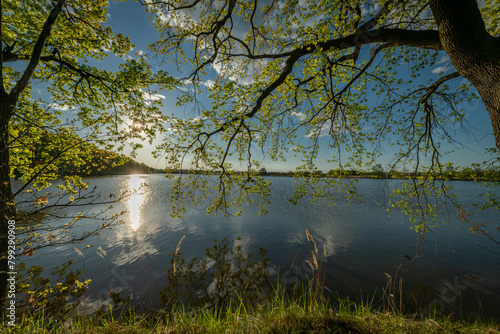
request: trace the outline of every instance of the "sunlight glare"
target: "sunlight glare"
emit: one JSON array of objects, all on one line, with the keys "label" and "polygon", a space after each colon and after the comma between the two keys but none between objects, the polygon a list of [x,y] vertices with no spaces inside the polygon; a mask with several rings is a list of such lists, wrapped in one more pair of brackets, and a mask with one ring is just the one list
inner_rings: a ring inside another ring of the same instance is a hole
[{"label": "sunlight glare", "polygon": [[132,193],[137,192],[137,193],[131,196],[128,203],[130,213],[130,217],[132,224],[132,228],[134,231],[137,230],[140,224],[141,212],[141,207],[143,203],[144,199],[144,193],[139,193],[139,189],[141,185],[142,181],[139,175],[130,175],[129,185],[129,189]]}]

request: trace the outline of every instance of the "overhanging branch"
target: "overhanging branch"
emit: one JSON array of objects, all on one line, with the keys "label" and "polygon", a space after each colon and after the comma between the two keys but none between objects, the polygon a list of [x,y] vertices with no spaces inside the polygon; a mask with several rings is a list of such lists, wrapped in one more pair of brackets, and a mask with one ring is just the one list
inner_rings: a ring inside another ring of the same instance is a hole
[{"label": "overhanging branch", "polygon": [[53,26],[59,13],[67,0],[58,0],[55,4],[43,26],[42,30],[34,47],[29,64],[18,81],[14,87],[11,91],[10,96],[13,101],[16,101],[21,93],[22,93],[28,84],[40,60],[41,55],[47,39],[50,35]]},{"label": "overhanging branch", "polygon": [[455,72],[441,78],[426,88],[427,93],[419,100],[419,103],[426,103],[430,96],[445,82],[461,76],[459,72]]},{"label": "overhanging branch", "polygon": [[239,56],[246,57],[250,59],[276,59],[294,56],[302,56],[310,54],[318,50],[328,50],[332,49],[343,50],[353,47],[364,45],[384,43],[390,43],[396,46],[408,46],[426,49],[437,50],[443,50],[438,31],[434,30],[417,30],[395,29],[387,29],[381,28],[353,34],[345,37],[329,40],[329,41],[306,44],[291,51],[277,54],[229,54],[229,56]]}]

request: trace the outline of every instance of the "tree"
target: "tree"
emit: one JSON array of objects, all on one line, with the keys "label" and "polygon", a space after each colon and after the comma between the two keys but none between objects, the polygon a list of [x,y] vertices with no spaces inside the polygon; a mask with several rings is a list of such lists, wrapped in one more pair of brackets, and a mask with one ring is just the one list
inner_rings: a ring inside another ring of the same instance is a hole
[{"label": "tree", "polygon": [[385,173],[383,168],[381,164],[377,164],[372,167],[372,171],[375,176],[379,178],[385,178]]},{"label": "tree", "polygon": [[473,175],[474,173],[472,169],[468,167],[465,167],[459,172],[458,177],[463,180],[471,180],[473,179]]},{"label": "tree", "polygon": [[[207,89],[212,105],[198,104],[192,119],[174,119],[171,126],[176,130],[166,140],[163,148],[173,169],[181,169],[188,162],[198,169],[222,169],[217,188],[219,194],[240,188],[241,199],[252,201],[252,193],[260,193],[266,200],[268,180],[259,179],[252,149],[257,148],[273,161],[283,160],[289,147],[305,158],[295,174],[298,178],[314,171],[320,143],[333,149],[332,160],[342,168],[374,163],[377,156],[384,152],[384,142],[400,148],[390,168],[412,166],[414,178],[404,186],[406,203],[395,201],[406,212],[418,213],[418,231],[426,230],[432,205],[419,199],[426,193],[435,198],[445,196],[449,190],[444,183],[438,184],[434,176],[443,174],[441,146],[445,143],[456,144],[454,129],[463,122],[465,115],[462,102],[481,98],[489,113],[497,148],[500,148],[500,48],[497,1],[488,1],[479,6],[475,0],[378,0],[296,1],[222,0],[218,1],[178,0],[142,0],[152,16],[161,35],[151,50],[176,64],[187,74],[183,81],[191,86],[179,102],[198,102],[198,95]],[[425,75],[446,54],[455,69],[451,73],[430,78]],[[307,180],[298,186],[297,198],[309,193],[326,194],[335,182],[344,182],[332,178],[321,182],[322,192],[306,190],[315,180]],[[181,190],[184,181],[179,181],[173,191],[174,202],[188,198],[196,200],[194,191]],[[231,159],[245,161],[248,167],[246,175],[232,175]],[[230,202],[222,195],[218,195],[208,211],[226,210]],[[200,180],[193,178],[184,182],[195,189],[204,188]],[[499,159],[496,150],[492,159]],[[321,137],[329,137],[328,143]]]},{"label": "tree", "polygon": [[[16,243],[16,254],[31,252],[37,247],[44,247],[82,239],[110,225],[105,221],[89,234],[77,236],[56,226],[36,225],[41,233],[37,234],[30,227],[21,229],[22,220],[33,220],[36,216],[51,214],[57,217],[57,208],[74,205],[110,204],[121,197],[102,200],[74,173],[81,173],[93,159],[96,148],[107,151],[122,150],[127,141],[134,147],[141,146],[132,139],[149,140],[162,125],[163,117],[158,111],[154,88],[165,87],[172,81],[161,71],[153,75],[144,57],[125,59],[133,47],[127,37],[114,33],[106,24],[108,0],[52,1],[27,0],[22,1],[2,0],[0,4],[0,35],[2,44],[0,60],[0,252],[0,300],[5,298],[7,269],[8,221],[16,220],[18,237],[25,236],[24,248]],[[58,167],[71,165],[73,173],[67,172],[58,194],[41,193],[61,172]],[[122,58],[119,70],[114,72],[100,69],[87,63],[99,64],[110,53]],[[31,93],[33,82],[42,82],[51,96],[48,100],[33,100]],[[23,184],[20,189],[12,190],[11,177],[21,177]],[[86,217],[83,213],[65,222],[70,226],[80,219]],[[73,115],[64,114],[62,110],[73,110]],[[92,218],[100,218],[97,213]]]}]

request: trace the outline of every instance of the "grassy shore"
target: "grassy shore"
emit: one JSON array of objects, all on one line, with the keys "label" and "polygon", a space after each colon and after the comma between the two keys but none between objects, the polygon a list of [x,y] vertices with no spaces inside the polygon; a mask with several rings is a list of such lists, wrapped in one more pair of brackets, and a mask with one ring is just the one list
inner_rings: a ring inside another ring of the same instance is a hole
[{"label": "grassy shore", "polygon": [[[312,271],[307,281],[301,287],[269,283],[262,285],[263,279],[268,280],[267,259],[262,248],[256,262],[249,261],[250,255],[245,255],[239,247],[230,251],[226,237],[206,250],[207,258],[216,260],[215,271],[210,273],[210,280],[204,284],[199,283],[208,276],[203,263],[195,259],[185,262],[180,251],[183,238],[179,241],[175,253],[171,254],[173,265],[167,272],[168,288],[160,291],[163,308],[140,312],[127,306],[130,296],[125,299],[118,294],[110,294],[115,304],[114,310],[108,312],[100,311],[90,316],[78,315],[78,309],[84,293],[69,303],[62,291],[68,291],[68,286],[63,286],[55,293],[47,297],[46,289],[42,291],[43,298],[54,298],[52,303],[38,304],[30,299],[23,304],[17,304],[18,310],[28,310],[32,313],[18,314],[14,327],[8,327],[6,321],[0,325],[0,333],[170,333],[493,333],[500,334],[500,324],[497,320],[485,320],[480,313],[467,320],[458,319],[453,315],[443,315],[444,310],[433,309],[430,302],[424,313],[409,314],[402,296],[402,279],[396,282],[389,274],[386,287],[382,289],[383,295],[379,297],[365,295],[354,301],[336,296],[325,287],[323,262],[320,250],[310,232],[306,229],[306,239],[314,244],[311,261],[307,261]],[[217,282],[212,290],[208,291],[211,281]],[[186,306],[181,301],[191,301],[192,307]],[[237,259],[235,266],[229,254]],[[69,277],[75,279],[75,273],[71,272]],[[323,247],[324,256],[327,250]]]},{"label": "grassy shore", "polygon": [[251,306],[240,303],[236,305],[210,311],[186,312],[181,309],[166,311],[156,311],[144,313],[136,313],[130,310],[115,318],[111,313],[96,315],[89,317],[75,317],[59,320],[43,318],[39,311],[36,316],[26,318],[16,327],[0,326],[0,332],[23,333],[166,333],[500,333],[500,323],[491,321],[462,321],[454,320],[450,317],[440,318],[423,318],[416,315],[403,315],[398,312],[372,308],[369,304],[351,302],[347,300],[318,302],[308,293],[302,297],[292,301],[278,295],[272,300],[264,305]]}]

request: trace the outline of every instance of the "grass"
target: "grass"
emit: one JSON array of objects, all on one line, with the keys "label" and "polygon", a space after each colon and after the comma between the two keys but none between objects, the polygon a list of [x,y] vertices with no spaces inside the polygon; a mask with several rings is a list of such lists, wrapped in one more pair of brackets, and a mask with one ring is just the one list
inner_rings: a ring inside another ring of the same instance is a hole
[{"label": "grass", "polygon": [[291,299],[276,290],[273,299],[262,305],[251,306],[242,302],[219,309],[190,312],[180,307],[174,310],[138,313],[130,309],[115,318],[111,312],[90,317],[75,317],[62,320],[46,319],[39,315],[25,318],[24,322],[18,327],[0,326],[0,331],[16,333],[159,333],[500,333],[499,323],[477,321],[473,322],[457,321],[447,318],[424,319],[372,307],[370,299],[366,302],[353,302],[349,300],[330,300],[318,301],[313,291],[303,290],[299,298]]}]

